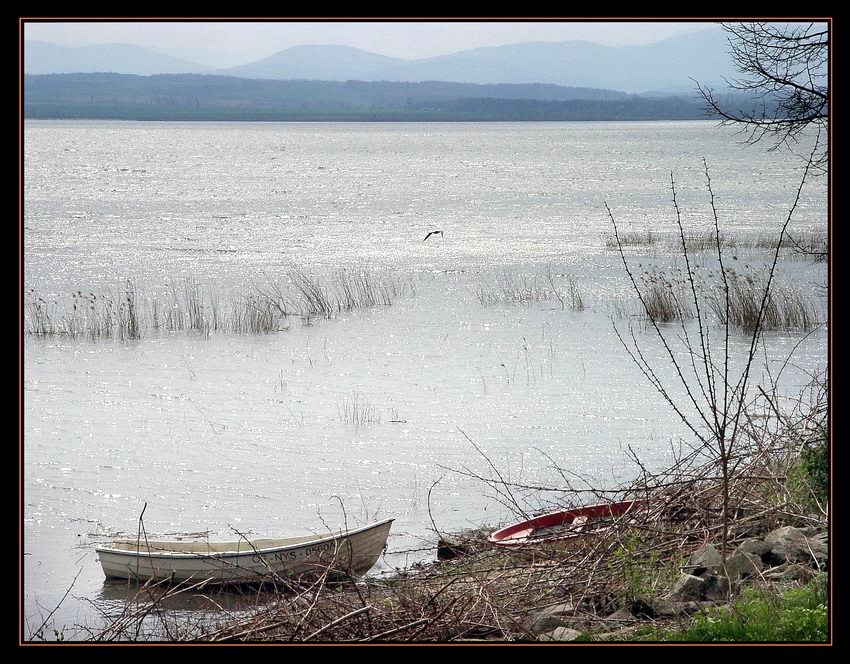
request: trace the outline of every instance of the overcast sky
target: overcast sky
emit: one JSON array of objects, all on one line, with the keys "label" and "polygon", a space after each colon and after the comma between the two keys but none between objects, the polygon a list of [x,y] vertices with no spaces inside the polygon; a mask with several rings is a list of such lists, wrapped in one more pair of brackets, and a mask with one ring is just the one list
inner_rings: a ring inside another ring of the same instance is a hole
[{"label": "overcast sky", "polygon": [[549,22],[382,22],[239,22],[219,23],[183,22],[136,23],[124,22],[81,23],[25,23],[25,38],[72,46],[111,43],[127,43],[143,46],[171,55],[214,67],[229,67],[261,59],[283,49],[300,44],[334,44],[347,45],[390,56],[413,59],[442,55],[470,48],[534,41],[564,41],[578,39],[614,46],[650,43],[673,35],[713,27],[711,23],[681,22]]}]

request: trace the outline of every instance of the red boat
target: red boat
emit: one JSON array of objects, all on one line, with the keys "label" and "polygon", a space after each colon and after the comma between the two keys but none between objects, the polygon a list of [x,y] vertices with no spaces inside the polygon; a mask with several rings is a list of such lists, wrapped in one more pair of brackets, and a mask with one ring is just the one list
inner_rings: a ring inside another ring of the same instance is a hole
[{"label": "red boat", "polygon": [[606,503],[553,512],[505,527],[492,533],[487,540],[498,545],[512,547],[575,538],[599,532],[611,526],[621,517],[640,508],[645,501],[634,500],[611,503]]}]

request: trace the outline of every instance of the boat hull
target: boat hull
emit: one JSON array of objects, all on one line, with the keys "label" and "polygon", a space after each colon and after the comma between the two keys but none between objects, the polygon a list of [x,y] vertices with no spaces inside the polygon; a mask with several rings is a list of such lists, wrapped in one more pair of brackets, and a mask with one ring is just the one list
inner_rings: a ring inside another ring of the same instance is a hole
[{"label": "boat hull", "polygon": [[136,541],[115,543],[111,546],[95,547],[105,575],[108,579],[128,579],[140,582],[168,579],[178,582],[207,580],[212,583],[243,583],[272,581],[276,578],[291,578],[310,573],[321,573],[328,568],[338,573],[364,575],[376,562],[384,549],[393,519],[356,529],[310,538],[272,541],[266,540],[246,541],[228,544],[208,545],[206,552],[203,544],[196,544]]},{"label": "boat hull", "polygon": [[[511,525],[491,533],[488,539],[491,543],[506,547],[515,547],[552,542],[560,542],[584,537],[601,532],[604,528],[598,528],[600,522],[610,522],[640,508],[645,502],[636,500],[600,504],[553,512]],[[590,526],[595,522],[595,527]]]}]

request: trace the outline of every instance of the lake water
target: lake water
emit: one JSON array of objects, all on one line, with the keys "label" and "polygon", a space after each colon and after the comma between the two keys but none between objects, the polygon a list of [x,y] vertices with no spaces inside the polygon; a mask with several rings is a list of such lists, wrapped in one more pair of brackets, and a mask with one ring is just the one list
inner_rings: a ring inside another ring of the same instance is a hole
[{"label": "lake water", "polygon": [[[75,291],[120,299],[128,279],[147,308],[190,283],[223,308],[256,289],[285,284],[293,268],[329,283],[343,270],[400,286],[391,306],[355,309],[328,320],[289,318],[283,330],[265,334],[146,330],[137,340],[27,335],[24,342],[24,636],[36,629],[72,586],[50,624],[73,637],[77,626],[98,626],[100,612],[119,610],[126,596],[105,586],[93,547],[119,533],[136,535],[141,508],[149,537],[201,532],[212,540],[298,534],[390,516],[396,519],[379,572],[434,557],[432,519],[442,531],[498,523],[511,517],[493,486],[475,476],[492,477],[491,461],[505,479],[530,486],[561,487],[562,469],[608,487],[637,474],[625,451],[628,445],[652,468],[661,468],[686,430],[626,355],[614,329],[627,330],[634,301],[620,257],[605,242],[612,229],[604,204],[609,204],[622,230],[672,238],[671,171],[687,229],[703,232],[711,222],[702,158],[709,166],[724,235],[740,240],[726,259],[743,273],[764,265],[771,255],[747,243],[779,232],[799,182],[803,164],[786,152],[739,146],[733,133],[704,122],[455,124],[285,124],[45,122],[25,124],[24,303],[41,296],[57,321],[73,315]],[[771,332],[764,337],[768,357],[777,362],[795,351],[783,388],[792,393],[828,359],[826,330]],[[800,289],[825,321],[826,265],[786,255],[779,263],[779,284]],[[791,226],[793,232],[826,234],[826,180],[809,180]],[[526,303],[503,302],[505,292],[521,283],[540,293],[550,277],[563,294],[572,276],[585,304],[580,311],[543,297]],[[666,240],[627,250],[636,270],[684,266]],[[528,510],[557,503],[557,493],[516,491]],[[663,367],[661,351],[645,327],[634,328],[647,353]],[[695,261],[709,271],[713,259],[698,252]],[[739,354],[749,341],[741,334],[732,341]],[[355,408],[366,422],[351,423]]]}]

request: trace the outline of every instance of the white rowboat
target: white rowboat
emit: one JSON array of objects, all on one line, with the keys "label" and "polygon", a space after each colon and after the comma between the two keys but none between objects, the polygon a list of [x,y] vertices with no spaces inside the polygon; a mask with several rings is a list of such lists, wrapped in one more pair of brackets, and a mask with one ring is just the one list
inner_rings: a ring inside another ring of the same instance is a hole
[{"label": "white rowboat", "polygon": [[386,520],[350,530],[282,539],[262,539],[220,543],[131,540],[120,540],[96,548],[106,578],[129,579],[144,582],[151,580],[172,579],[176,582],[209,580],[216,583],[241,583],[271,581],[274,577],[291,578],[306,573],[320,573],[326,569],[357,575],[365,574],[376,562],[385,547],[393,519]]}]

